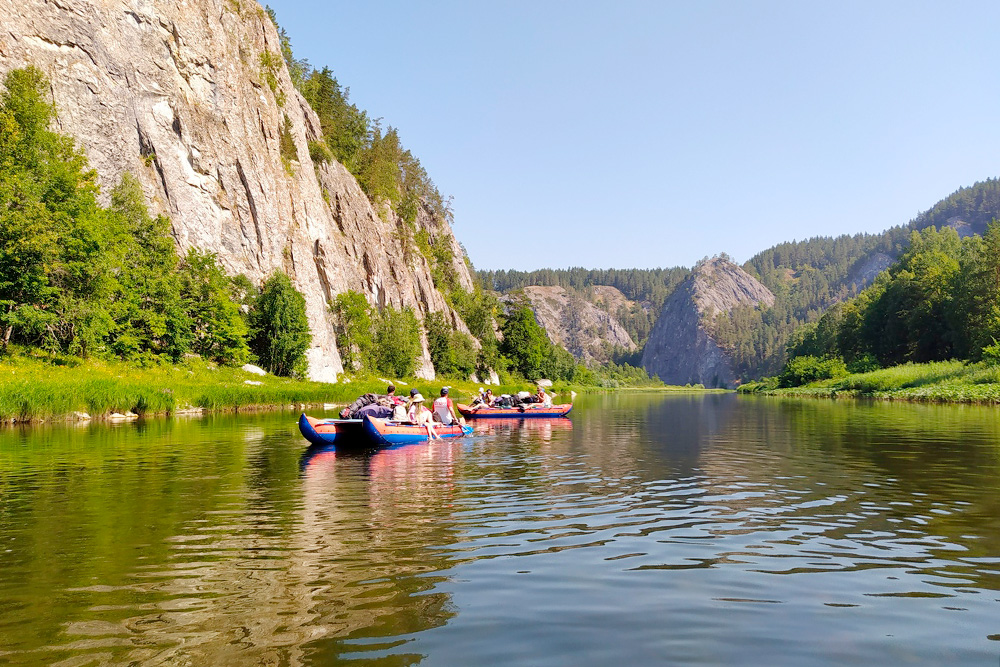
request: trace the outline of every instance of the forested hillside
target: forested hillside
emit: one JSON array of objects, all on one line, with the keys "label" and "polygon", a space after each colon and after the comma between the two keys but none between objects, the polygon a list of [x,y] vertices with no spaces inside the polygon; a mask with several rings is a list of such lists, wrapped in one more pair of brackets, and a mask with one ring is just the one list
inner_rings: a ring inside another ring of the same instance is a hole
[{"label": "forested hillside", "polygon": [[994,178],[970,186],[961,188],[910,222],[910,227],[915,230],[922,230],[933,225],[939,229],[952,224],[961,235],[970,231],[981,235],[985,233],[988,223],[1000,216],[1000,179]]},{"label": "forested hillside", "polygon": [[774,307],[763,311],[751,308],[740,308],[716,320],[716,337],[719,344],[732,350],[741,376],[751,378],[775,374],[782,368],[787,355],[786,349],[795,330],[805,324],[816,322],[831,306],[854,297],[906,250],[914,230],[951,226],[961,235],[984,232],[988,222],[1000,216],[1000,180],[990,179],[956,191],[904,226],[893,227],[880,234],[858,234],[853,236],[821,237],[779,244],[752,257],[743,267],[775,293]]},{"label": "forested hillside", "polygon": [[833,304],[853,296],[870,283],[876,274],[887,267],[902,248],[909,231],[904,227],[895,227],[880,234],[860,234],[833,238],[822,237],[780,244],[753,257],[742,267],[769,288],[775,295],[774,306],[763,310],[743,305],[717,318],[714,327],[717,344],[733,353],[737,377],[752,378],[775,373],[784,363],[787,344],[794,331],[804,324],[815,321]]},{"label": "forested hillside", "polygon": [[791,357],[780,378],[781,386],[794,386],[810,381],[903,364],[955,359],[976,361],[985,360],[993,366],[1000,362],[1000,311],[1000,223],[991,222],[983,236],[975,235],[960,239],[956,231],[947,227],[939,232],[934,226],[912,234],[910,244],[899,261],[856,297],[832,308],[817,323],[801,328],[790,351]]},{"label": "forested hillside", "polygon": [[616,288],[628,299],[634,303],[630,306],[620,306],[617,312],[611,313],[640,347],[644,344],[666,299],[691,271],[687,268],[677,267],[662,269],[588,269],[575,267],[566,269],[543,269],[529,272],[512,270],[478,271],[477,275],[484,288],[504,293],[532,286],[560,287],[580,290],[594,286],[608,286]]},{"label": "forested hillside", "polygon": [[[735,307],[727,314],[717,314],[712,327],[716,343],[732,353],[736,376],[746,379],[775,374],[782,368],[793,333],[804,325],[817,322],[830,307],[855,297],[907,250],[912,232],[930,227],[953,227],[959,236],[984,232],[989,221],[1000,217],[1000,179],[990,179],[956,191],[907,224],[890,228],[881,233],[820,237],[782,243],[756,254],[742,266],[776,295],[773,307],[762,309],[750,306]],[[642,312],[616,314],[635,341],[643,345],[667,298],[690,272],[682,267],[647,270],[633,269],[591,270],[580,268],[521,271],[479,271],[478,276],[485,288],[506,292],[534,285],[581,288],[596,285],[615,286],[630,299],[647,302],[649,307]]]}]

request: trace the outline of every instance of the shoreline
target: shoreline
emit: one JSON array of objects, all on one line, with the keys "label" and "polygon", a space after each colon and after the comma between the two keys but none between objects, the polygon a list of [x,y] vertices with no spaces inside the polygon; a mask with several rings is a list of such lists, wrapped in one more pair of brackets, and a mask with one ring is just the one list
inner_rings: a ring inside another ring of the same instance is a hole
[{"label": "shoreline", "polygon": [[[434,380],[370,378],[346,378],[345,382],[325,383],[255,374],[232,367],[220,367],[197,358],[174,365],[140,366],[118,361],[87,360],[24,356],[10,356],[0,360],[0,424],[7,426],[57,422],[114,424],[142,419],[181,416],[199,416],[214,413],[248,413],[287,410],[334,409],[347,405],[364,393],[383,393],[390,382],[396,385],[398,395],[406,395],[414,385],[426,395],[436,395],[444,385],[453,388],[452,395],[458,402],[473,396],[484,383],[442,377]],[[558,382],[548,391],[558,397],[581,393],[653,392],[658,393],[718,393],[732,390],[674,386],[622,387],[579,386]],[[527,380],[492,386],[496,393],[512,393],[529,388],[533,383]]]},{"label": "shoreline", "polygon": [[816,381],[795,387],[777,387],[777,377],[745,384],[738,390],[739,394],[792,398],[856,399],[934,404],[1000,405],[1000,367],[979,363],[968,364],[960,361],[945,361],[917,364],[908,364],[835,378]]}]

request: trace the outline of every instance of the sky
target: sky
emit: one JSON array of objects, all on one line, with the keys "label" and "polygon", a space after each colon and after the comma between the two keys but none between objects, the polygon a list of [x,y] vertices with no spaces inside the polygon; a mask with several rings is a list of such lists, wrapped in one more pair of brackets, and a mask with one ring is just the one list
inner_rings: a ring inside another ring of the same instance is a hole
[{"label": "sky", "polygon": [[725,252],[740,262],[777,243],[804,238],[879,231],[907,222],[959,188],[1000,175],[1000,86],[996,85],[1000,2],[866,0],[804,1],[474,0],[370,0],[347,2],[267,0],[291,39],[296,58],[330,68],[358,107],[398,130],[402,143],[417,157],[444,196],[453,197],[454,231],[477,269],[690,267],[701,258]]}]

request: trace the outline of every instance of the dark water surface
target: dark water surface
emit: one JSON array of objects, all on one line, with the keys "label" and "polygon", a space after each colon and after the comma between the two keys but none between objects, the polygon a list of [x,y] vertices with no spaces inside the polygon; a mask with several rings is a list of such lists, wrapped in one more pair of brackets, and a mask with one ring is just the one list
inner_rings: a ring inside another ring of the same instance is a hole
[{"label": "dark water surface", "polygon": [[306,450],[291,414],[155,421],[122,426],[46,427],[0,430],[0,664],[226,664],[645,665],[999,664],[1000,660],[1000,409],[760,399],[723,395],[624,394],[580,398],[570,421],[479,424],[474,438],[358,456]]}]

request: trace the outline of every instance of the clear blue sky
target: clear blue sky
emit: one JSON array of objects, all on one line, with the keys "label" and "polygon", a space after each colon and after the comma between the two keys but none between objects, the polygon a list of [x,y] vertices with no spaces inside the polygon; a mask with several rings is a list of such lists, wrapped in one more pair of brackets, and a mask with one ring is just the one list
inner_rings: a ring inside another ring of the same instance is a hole
[{"label": "clear blue sky", "polygon": [[997,84],[1000,2],[840,1],[522,1],[512,2],[385,0],[334,2],[268,0],[292,40],[295,56],[332,69],[354,103],[398,129],[404,145],[418,157],[443,194],[454,196],[455,232],[477,268],[640,267],[688,265],[724,250],[740,262],[775,243],[814,236],[877,231],[905,222],[960,187],[1000,175],[1000,88]]}]

